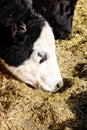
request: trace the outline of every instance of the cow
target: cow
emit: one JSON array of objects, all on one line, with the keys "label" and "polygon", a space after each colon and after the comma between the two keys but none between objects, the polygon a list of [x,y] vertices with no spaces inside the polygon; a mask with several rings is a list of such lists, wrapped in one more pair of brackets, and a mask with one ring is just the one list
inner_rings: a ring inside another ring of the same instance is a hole
[{"label": "cow", "polygon": [[53,29],[54,35],[55,35],[55,39],[66,39],[68,37],[72,30],[72,24],[74,12],[75,6],[77,2],[77,0],[32,0],[33,4],[33,8],[39,13],[43,16],[44,16],[47,21],[48,21],[50,25]]},{"label": "cow", "polygon": [[30,0],[1,0],[0,3],[0,59],[2,62],[11,73],[17,77],[22,81],[32,86],[36,89],[45,91],[54,92],[58,91],[59,88],[61,88],[63,84],[63,80],[61,75],[60,72],[55,51],[55,41],[52,29],[49,25],[48,23],[41,15],[36,13],[32,7],[32,1]]}]

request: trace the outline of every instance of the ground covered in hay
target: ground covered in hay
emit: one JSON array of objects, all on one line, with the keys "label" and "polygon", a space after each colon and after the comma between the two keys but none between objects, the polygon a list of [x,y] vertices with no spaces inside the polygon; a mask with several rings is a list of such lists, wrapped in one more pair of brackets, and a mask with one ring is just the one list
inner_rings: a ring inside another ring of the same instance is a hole
[{"label": "ground covered in hay", "polygon": [[56,41],[56,50],[61,71],[64,80],[64,84],[63,88],[56,93],[46,93],[48,92],[43,93],[33,89],[29,87],[25,84],[17,79],[13,76],[3,67],[1,63],[0,64],[0,130],[87,130],[87,1],[85,0],[79,0],[76,7],[73,24],[73,30],[71,35],[69,39],[60,41]]}]

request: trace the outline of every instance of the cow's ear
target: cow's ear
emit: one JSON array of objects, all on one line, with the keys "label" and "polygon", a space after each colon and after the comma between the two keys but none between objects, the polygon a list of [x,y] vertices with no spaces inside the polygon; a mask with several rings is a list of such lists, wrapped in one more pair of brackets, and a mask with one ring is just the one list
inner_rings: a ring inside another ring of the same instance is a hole
[{"label": "cow's ear", "polygon": [[27,29],[26,25],[24,23],[20,22],[17,24],[15,23],[11,24],[11,36],[14,42],[16,42],[18,37],[19,36],[25,33],[26,33]]},{"label": "cow's ear", "polygon": [[15,36],[17,32],[24,33],[27,31],[27,27],[26,26],[23,22],[19,22],[18,24],[15,23],[11,24],[11,28],[12,36],[14,37]]}]

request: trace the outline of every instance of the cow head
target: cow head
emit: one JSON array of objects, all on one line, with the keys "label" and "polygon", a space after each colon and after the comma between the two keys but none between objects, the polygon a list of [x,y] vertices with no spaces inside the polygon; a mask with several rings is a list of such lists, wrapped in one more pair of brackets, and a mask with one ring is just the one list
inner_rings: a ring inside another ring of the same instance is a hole
[{"label": "cow head", "polygon": [[47,22],[45,21],[43,17],[38,14],[34,13],[36,12],[32,10],[27,9],[29,10],[23,10],[23,13],[19,13],[17,17],[12,22],[9,26],[0,26],[0,36],[1,34],[0,41],[0,56],[2,61],[9,71],[11,72],[17,77],[21,80],[28,84],[32,85],[34,88],[47,91],[54,92],[58,90],[62,85],[63,82],[57,62],[57,60],[55,50],[55,42],[53,33],[51,28]]}]

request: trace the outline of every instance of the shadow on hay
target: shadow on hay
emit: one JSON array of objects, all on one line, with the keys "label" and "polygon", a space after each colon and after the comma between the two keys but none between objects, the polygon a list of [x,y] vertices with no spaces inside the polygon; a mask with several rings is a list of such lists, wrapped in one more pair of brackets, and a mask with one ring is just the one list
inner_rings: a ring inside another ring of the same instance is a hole
[{"label": "shadow on hay", "polygon": [[86,81],[87,79],[87,63],[78,63],[75,68],[74,75],[72,76],[78,76],[81,80],[83,77]]},{"label": "shadow on hay", "polygon": [[59,123],[59,126],[57,130],[65,130],[66,127],[67,129],[67,127],[73,130],[87,130],[87,91],[80,93],[76,95],[72,95],[67,101],[67,103],[70,109],[73,113],[75,116],[75,118],[74,119],[68,120],[64,122],[63,121],[60,125]]},{"label": "shadow on hay", "polygon": [[62,88],[58,90],[58,93],[62,93],[72,86],[73,82],[72,83],[72,79],[66,78],[64,78],[63,81],[64,84]]}]

